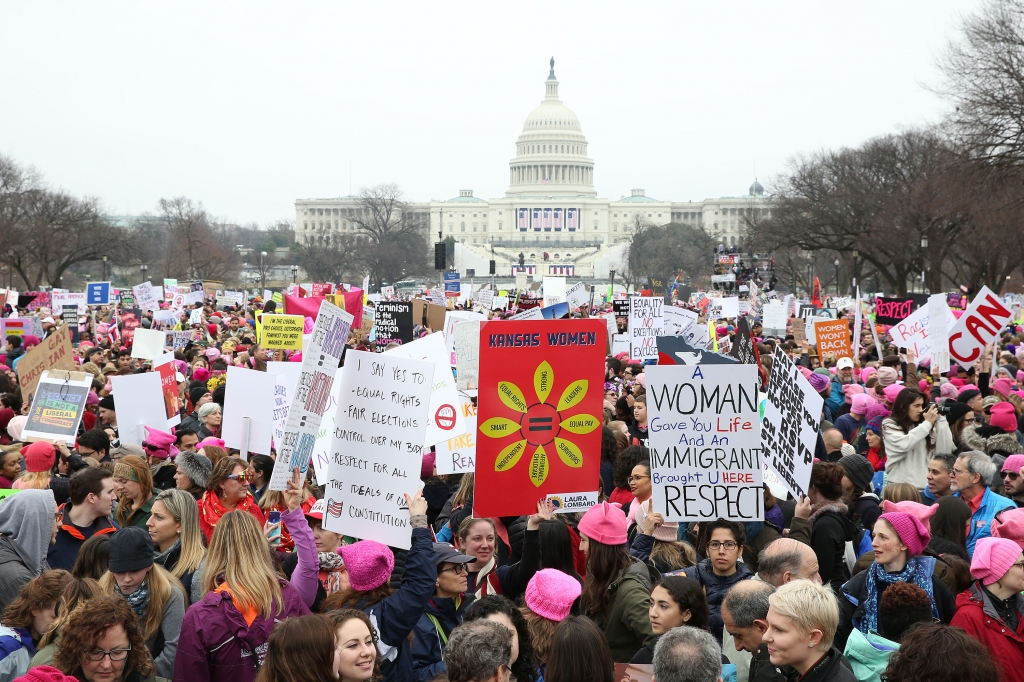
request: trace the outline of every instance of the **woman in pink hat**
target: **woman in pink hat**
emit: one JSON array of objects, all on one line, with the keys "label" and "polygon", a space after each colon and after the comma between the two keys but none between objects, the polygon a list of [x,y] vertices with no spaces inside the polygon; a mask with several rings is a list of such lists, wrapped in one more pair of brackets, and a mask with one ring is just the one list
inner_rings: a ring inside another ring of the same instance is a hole
[{"label": "woman in pink hat", "polygon": [[522,612],[527,624],[533,644],[533,652],[542,676],[544,674],[556,628],[570,613],[581,593],[581,586],[575,578],[555,569],[543,569],[535,574],[527,586]]},{"label": "woman in pink hat", "polygon": [[865,635],[872,631],[877,632],[881,596],[887,587],[897,582],[912,582],[928,594],[932,604],[933,617],[948,624],[955,610],[954,599],[948,588],[935,574],[935,557],[922,556],[930,541],[930,531],[917,516],[904,512],[888,512],[881,515],[875,524],[872,544],[875,559],[868,569],[853,576],[839,591],[841,617],[835,645],[844,650],[851,631],[855,628]]},{"label": "woman in pink hat", "polygon": [[971,573],[976,580],[969,590],[962,592],[956,599],[957,610],[950,624],[964,629],[972,637],[984,644],[1001,670],[1003,682],[1024,682],[1024,595],[1024,555],[1017,543],[1004,538],[986,537],[977,541],[971,563]]},{"label": "woman in pink hat", "polygon": [[645,564],[631,558],[627,550],[627,522],[625,514],[617,506],[603,502],[588,510],[578,524],[581,539],[580,548],[587,557],[586,576],[580,603],[581,613],[593,619],[603,630],[608,640],[614,661],[627,663],[653,636],[648,616],[650,605],[650,578]]}]

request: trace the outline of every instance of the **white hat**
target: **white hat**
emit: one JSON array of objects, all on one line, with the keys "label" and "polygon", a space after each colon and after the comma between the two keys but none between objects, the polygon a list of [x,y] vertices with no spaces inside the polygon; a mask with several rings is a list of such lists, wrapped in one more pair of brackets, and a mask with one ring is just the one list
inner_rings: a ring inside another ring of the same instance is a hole
[{"label": "white hat", "polygon": [[848,357],[844,357],[839,359],[836,366],[838,370],[847,369],[852,369],[854,366],[852,359]]}]

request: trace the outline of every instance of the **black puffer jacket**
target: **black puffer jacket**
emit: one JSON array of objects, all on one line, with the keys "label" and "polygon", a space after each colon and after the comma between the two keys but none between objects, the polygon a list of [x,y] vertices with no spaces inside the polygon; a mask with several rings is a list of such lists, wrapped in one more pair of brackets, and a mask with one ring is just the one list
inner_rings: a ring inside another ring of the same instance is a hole
[{"label": "black puffer jacket", "polygon": [[[820,576],[823,584],[831,586],[837,595],[843,585],[851,576],[845,561],[846,542],[856,541],[858,535],[856,525],[846,516],[845,511],[828,509],[813,517],[810,545],[818,558]],[[835,505],[835,507],[845,510],[845,505]]]},{"label": "black puffer jacket", "polygon": [[706,596],[710,614],[709,629],[721,645],[724,625],[721,613],[721,604],[729,590],[740,581],[753,578],[754,574],[744,563],[736,563],[736,572],[729,576],[719,576],[714,573],[711,558],[706,558],[696,566],[685,569],[684,574],[688,577],[697,581],[701,586]]}]

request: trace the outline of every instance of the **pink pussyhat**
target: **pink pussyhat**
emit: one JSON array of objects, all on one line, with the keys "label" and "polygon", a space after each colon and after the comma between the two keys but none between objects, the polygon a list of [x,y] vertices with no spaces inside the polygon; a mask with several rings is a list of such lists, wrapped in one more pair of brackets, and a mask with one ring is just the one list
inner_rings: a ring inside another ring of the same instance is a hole
[{"label": "pink pussyhat", "polygon": [[556,569],[543,569],[534,574],[528,584],[525,594],[525,604],[537,615],[557,623],[565,619],[569,614],[573,603],[581,595],[581,585],[576,579]]},{"label": "pink pussyhat", "polygon": [[911,501],[905,501],[896,503],[886,500],[882,504],[884,512],[899,512],[911,514],[919,519],[925,526],[930,525],[930,519],[938,510],[938,505],[932,505],[930,506]]}]

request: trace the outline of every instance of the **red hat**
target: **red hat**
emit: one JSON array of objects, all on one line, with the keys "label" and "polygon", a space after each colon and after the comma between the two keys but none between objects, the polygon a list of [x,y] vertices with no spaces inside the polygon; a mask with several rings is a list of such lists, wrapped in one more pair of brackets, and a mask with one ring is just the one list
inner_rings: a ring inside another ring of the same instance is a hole
[{"label": "red hat", "polygon": [[53,445],[45,442],[39,441],[24,447],[19,451],[25,458],[26,471],[32,473],[49,471],[54,464],[56,456],[56,452]]},{"label": "red hat", "polygon": [[578,524],[578,530],[592,540],[607,545],[621,545],[627,543],[627,531],[628,525],[626,516],[618,506],[605,502],[590,507]]}]

